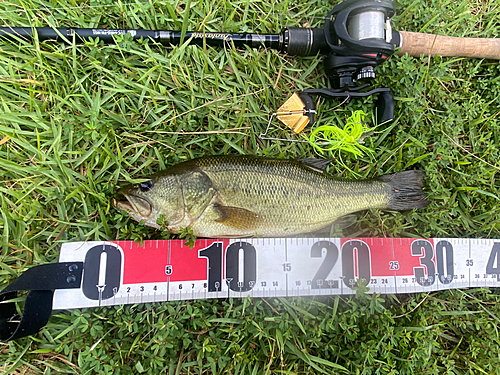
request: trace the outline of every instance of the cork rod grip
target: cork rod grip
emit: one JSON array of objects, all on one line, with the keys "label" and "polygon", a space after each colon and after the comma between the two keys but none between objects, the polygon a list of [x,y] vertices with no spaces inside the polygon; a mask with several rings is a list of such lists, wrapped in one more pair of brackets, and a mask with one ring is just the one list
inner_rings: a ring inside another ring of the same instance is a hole
[{"label": "cork rod grip", "polygon": [[422,55],[430,56],[437,55],[455,57],[470,57],[477,58],[500,59],[500,39],[490,38],[470,38],[452,37],[430,34],[400,31],[401,41],[401,47],[399,55],[407,53],[411,56],[418,57]]}]

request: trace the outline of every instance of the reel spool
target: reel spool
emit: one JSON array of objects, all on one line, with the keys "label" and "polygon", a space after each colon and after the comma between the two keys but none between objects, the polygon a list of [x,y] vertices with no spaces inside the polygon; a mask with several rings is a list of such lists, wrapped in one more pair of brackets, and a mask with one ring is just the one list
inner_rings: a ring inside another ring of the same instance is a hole
[{"label": "reel spool", "polygon": [[325,70],[334,88],[354,87],[356,81],[363,80],[371,80],[375,78],[374,67],[383,62],[396,50],[391,42],[393,38],[390,19],[395,13],[394,4],[389,0],[348,0],[338,5],[327,15],[324,28],[325,36],[325,41],[330,51],[325,60]]}]

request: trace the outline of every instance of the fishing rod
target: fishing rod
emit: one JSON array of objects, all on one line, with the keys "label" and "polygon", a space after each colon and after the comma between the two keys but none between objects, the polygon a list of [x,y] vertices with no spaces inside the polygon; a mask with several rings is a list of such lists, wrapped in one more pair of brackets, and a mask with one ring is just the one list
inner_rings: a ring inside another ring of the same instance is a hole
[{"label": "fishing rod", "polygon": [[379,124],[392,121],[394,117],[394,100],[389,88],[373,88],[372,83],[376,76],[374,68],[385,61],[399,48],[399,55],[408,54],[412,56],[430,55],[500,59],[500,39],[476,38],[459,38],[393,30],[390,21],[396,10],[392,0],[346,0],[333,8],[326,17],[323,28],[309,28],[287,27],[279,34],[229,33],[188,31],[183,35],[181,31],[165,30],[101,29],[96,28],[0,27],[0,39],[15,41],[22,39],[31,40],[36,37],[40,41],[56,41],[66,43],[79,42],[97,38],[104,43],[115,43],[115,36],[128,34],[135,40],[150,40],[166,46],[179,45],[185,41],[194,45],[207,45],[219,47],[230,45],[237,47],[263,47],[277,50],[292,56],[314,56],[318,54],[325,55],[324,68],[332,88],[316,89],[307,89],[300,92],[294,105],[284,105],[285,110],[293,114],[297,110],[302,113],[302,117],[293,116],[292,123],[286,122],[297,134],[308,124],[313,124],[315,112],[312,95],[348,100],[354,97],[366,97],[378,93],[378,98],[376,102],[377,120]]}]

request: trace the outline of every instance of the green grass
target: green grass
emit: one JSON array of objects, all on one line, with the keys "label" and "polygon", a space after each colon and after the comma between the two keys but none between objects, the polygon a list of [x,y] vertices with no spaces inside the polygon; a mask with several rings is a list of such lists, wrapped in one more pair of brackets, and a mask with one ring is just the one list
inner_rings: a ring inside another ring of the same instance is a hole
[{"label": "green grass", "polygon": [[[161,232],[140,226],[112,207],[110,198],[117,187],[184,160],[209,154],[246,154],[285,158],[312,157],[316,155],[310,144],[260,140],[257,135],[265,130],[268,118],[294,91],[327,86],[320,57],[292,58],[270,50],[202,48],[184,45],[169,50],[151,43],[138,44],[126,39],[111,47],[92,43],[69,45],[18,42],[0,44],[0,230],[0,288],[33,265],[57,261],[60,244],[68,241],[161,238]],[[0,345],[0,373],[49,373],[288,374],[348,373],[353,374],[500,374],[500,293],[496,290],[452,290],[422,295],[336,297],[183,302],[56,312],[43,330],[35,336]],[[400,213],[375,211],[361,213],[355,229],[357,235],[500,238],[500,116],[500,69],[499,62],[457,58],[415,58],[395,56],[378,68],[377,86],[391,88],[396,98],[396,122],[365,139],[364,145],[374,151],[357,159],[347,153],[329,169],[333,175],[362,178],[414,168],[425,170],[430,206],[420,211]],[[219,0],[139,2],[7,0],[0,3],[0,26],[34,26],[135,28],[277,33],[283,26],[320,25],[333,4],[324,0],[297,1]],[[500,6],[497,1],[401,0],[392,26],[399,30],[442,33],[451,36],[500,37]],[[362,99],[337,108],[338,103],[320,99],[318,125],[342,124],[356,108],[373,114],[372,99]],[[271,137],[292,138],[292,134],[273,123]]]}]

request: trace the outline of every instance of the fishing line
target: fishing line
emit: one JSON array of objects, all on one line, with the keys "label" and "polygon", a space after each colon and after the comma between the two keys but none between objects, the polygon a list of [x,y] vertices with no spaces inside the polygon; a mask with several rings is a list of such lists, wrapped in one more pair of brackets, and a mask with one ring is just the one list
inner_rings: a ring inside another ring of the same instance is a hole
[{"label": "fishing line", "polygon": [[[20,8],[17,10],[0,10],[0,14],[5,14],[14,13],[16,14],[20,12],[27,12],[46,11],[52,14],[52,11],[59,10],[74,10],[78,9],[81,10],[85,10],[89,8],[104,8],[117,7],[121,7],[121,4],[126,6],[134,4],[137,4],[137,2],[132,2],[128,3],[111,4],[108,5],[104,4],[98,5],[94,5],[82,4],[82,6],[57,7],[48,8],[46,7],[36,8]],[[139,3],[142,4],[149,4],[149,2]],[[2,3],[8,5],[8,4]]]},{"label": "fishing line", "polygon": [[[79,6],[71,6],[65,7],[55,6],[49,8],[47,4],[39,8],[28,8],[20,7],[16,10],[0,10],[0,15],[5,14],[16,14],[20,12],[29,13],[27,12],[46,11],[50,14],[52,11],[63,10],[88,10],[89,8],[93,9],[118,7],[119,8],[128,7],[132,8],[132,6],[137,5],[151,5],[154,9],[158,9],[156,5],[162,6],[162,2],[158,1],[153,3],[149,1],[139,1],[123,2],[119,1],[119,2],[112,4],[104,4],[92,5],[89,3],[83,3]],[[307,19],[324,20],[324,16],[308,16]],[[268,15],[280,15],[283,13],[274,11],[264,13]],[[13,6],[18,4],[5,3],[0,3],[0,6]],[[243,12],[245,10],[239,9]],[[260,13],[263,13],[261,10]]]}]

